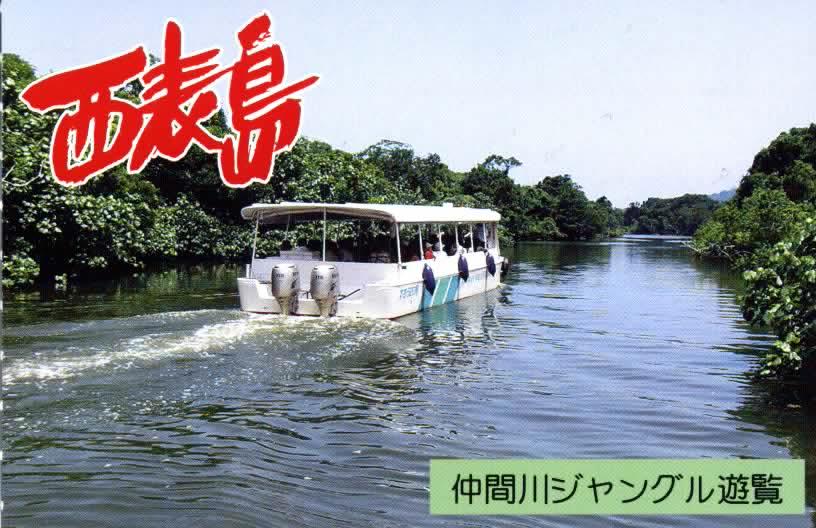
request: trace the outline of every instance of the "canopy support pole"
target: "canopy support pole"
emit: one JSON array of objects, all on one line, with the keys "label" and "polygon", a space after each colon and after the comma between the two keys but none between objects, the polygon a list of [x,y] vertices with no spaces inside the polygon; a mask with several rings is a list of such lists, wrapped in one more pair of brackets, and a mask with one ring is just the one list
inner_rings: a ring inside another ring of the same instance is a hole
[{"label": "canopy support pole", "polygon": [[491,233],[493,233],[494,237],[494,248],[497,252],[500,251],[500,242],[497,223],[491,222]]},{"label": "canopy support pole", "polygon": [[322,261],[325,262],[326,260],[326,233],[327,215],[326,208],[323,208],[323,223],[322,246]]},{"label": "canopy support pole", "polygon": [[249,273],[247,278],[251,278],[252,270],[254,265],[254,261],[256,257],[256,251],[257,241],[259,229],[259,225],[260,215],[256,220],[254,234],[251,260],[249,268]]},{"label": "canopy support pole", "polygon": [[396,235],[397,255],[398,265],[402,265],[401,254],[400,231],[400,225],[399,223],[395,223],[396,231]]},{"label": "canopy support pole", "polygon": [[474,235],[473,226],[473,224],[469,224],[471,240],[470,238],[471,249],[470,247],[470,252],[473,253],[476,251]]},{"label": "canopy support pole", "polygon": [[420,260],[424,260],[424,252],[422,236],[422,224],[418,224],[419,246],[419,252]]},{"label": "canopy support pole", "polygon": [[488,248],[489,250],[489,245],[487,236],[486,223],[482,223],[483,238],[486,251]]},{"label": "canopy support pole", "polygon": [[460,246],[458,236],[458,223],[455,223],[454,226],[455,239],[456,249],[456,253],[459,253]]}]

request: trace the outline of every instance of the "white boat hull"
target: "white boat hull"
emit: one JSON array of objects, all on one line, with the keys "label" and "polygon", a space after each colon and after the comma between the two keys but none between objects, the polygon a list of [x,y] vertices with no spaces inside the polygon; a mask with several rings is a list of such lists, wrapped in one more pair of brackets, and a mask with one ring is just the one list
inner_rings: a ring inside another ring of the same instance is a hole
[{"label": "white boat hull", "polygon": [[[502,257],[494,255],[497,269],[493,275],[488,272],[484,252],[466,253],[469,270],[468,280],[460,279],[458,271],[458,257],[443,256],[434,260],[418,261],[399,264],[375,264],[332,262],[339,269],[342,298],[338,301],[337,316],[379,318],[392,319],[479,294],[497,288],[500,283]],[[308,277],[312,267],[321,262],[317,261],[288,261],[279,258],[255,259],[249,277],[237,279],[242,310],[257,313],[281,313],[280,306],[272,294],[268,279],[272,264],[290,262],[299,266],[301,278]],[[291,315],[318,316],[320,312],[316,302],[306,292],[302,291],[297,304],[297,310]],[[437,286],[432,294],[426,287],[422,279],[422,271],[427,263],[434,272]]]}]

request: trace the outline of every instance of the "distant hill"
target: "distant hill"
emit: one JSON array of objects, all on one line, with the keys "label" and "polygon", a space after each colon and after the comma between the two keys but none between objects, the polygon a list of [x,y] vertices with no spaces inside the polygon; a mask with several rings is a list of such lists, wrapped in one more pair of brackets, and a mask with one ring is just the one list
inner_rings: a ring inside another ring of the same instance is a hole
[{"label": "distant hill", "polygon": [[736,188],[732,188],[734,189],[725,190],[709,195],[710,198],[718,202],[724,202],[732,198],[736,193]]}]

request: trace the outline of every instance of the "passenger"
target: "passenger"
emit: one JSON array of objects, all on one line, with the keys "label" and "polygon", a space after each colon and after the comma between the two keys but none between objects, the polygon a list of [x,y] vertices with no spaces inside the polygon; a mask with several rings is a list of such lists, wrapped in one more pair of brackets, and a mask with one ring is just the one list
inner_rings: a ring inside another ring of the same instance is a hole
[{"label": "passenger", "polygon": [[477,251],[483,251],[485,247],[484,241],[482,236],[480,232],[478,230],[475,235],[475,246]]},{"label": "passenger", "polygon": [[432,249],[433,247],[432,243],[426,242],[425,245],[424,259],[427,260],[433,260],[435,257]]},{"label": "passenger", "polygon": [[455,256],[458,252],[458,248],[454,238],[449,235],[445,234],[443,236],[443,241],[445,241],[444,249],[445,253],[449,256]]},{"label": "passenger", "polygon": [[471,242],[471,235],[470,233],[466,233],[462,236],[463,241],[460,247],[464,248],[466,253],[467,252],[471,252],[470,251],[472,247]]}]

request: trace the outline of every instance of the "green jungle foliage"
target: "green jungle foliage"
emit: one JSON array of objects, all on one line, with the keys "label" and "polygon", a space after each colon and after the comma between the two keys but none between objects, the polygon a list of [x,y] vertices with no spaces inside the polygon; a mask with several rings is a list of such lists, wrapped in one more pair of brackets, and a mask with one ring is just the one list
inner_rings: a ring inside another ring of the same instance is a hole
[{"label": "green jungle foliage", "polygon": [[657,198],[650,198],[641,204],[632,202],[624,211],[624,223],[634,234],[658,234],[691,236],[697,231],[698,227],[705,223],[719,206],[717,201],[706,195],[692,194],[686,194],[679,197],[665,199]]},{"label": "green jungle foliage", "polygon": [[[17,96],[36,76],[32,66],[15,54],[3,55],[4,170],[3,285],[14,289],[62,281],[138,270],[150,263],[180,260],[236,260],[249,257],[255,227],[240,218],[240,208],[255,202],[303,201],[432,204],[451,202],[457,205],[494,208],[504,216],[501,236],[507,241],[522,239],[543,240],[574,240],[621,235],[624,214],[603,197],[592,202],[568,175],[546,177],[534,185],[518,185],[509,173],[522,162],[494,154],[464,173],[452,172],[436,153],[419,157],[408,144],[384,140],[358,153],[345,152],[320,141],[302,138],[291,151],[277,156],[273,179],[267,184],[234,190],[221,183],[215,157],[194,146],[178,163],[155,158],[140,175],[129,175],[121,164],[80,187],[68,189],[57,184],[50,174],[48,158],[50,138],[59,112],[41,116],[28,110]],[[281,241],[272,234],[260,234],[258,254],[273,254]],[[205,124],[216,137],[228,133],[225,115],[219,112]],[[135,100],[142,88],[136,81],[119,91],[118,96]]]},{"label": "green jungle foliage", "polygon": [[748,292],[744,299],[743,310],[746,319],[755,324],[768,325],[779,337],[772,352],[766,356],[761,374],[768,375],[773,373],[786,375],[801,369],[804,363],[809,367],[803,370],[812,377],[816,359],[816,263],[816,222],[809,217],[788,239],[760,252],[756,259],[756,268],[744,272],[744,277],[748,284]]},{"label": "green jungle foliage", "polygon": [[[747,320],[770,327],[780,338],[760,369],[763,376],[787,377],[792,373],[814,372],[814,315],[816,180],[816,124],[783,133],[758,154],[732,198],[719,207],[710,197],[689,194],[671,199],[651,198],[641,204],[633,203],[623,212],[604,197],[591,201],[569,175],[547,176],[532,185],[518,185],[509,174],[522,163],[516,158],[492,155],[463,174],[452,170],[435,154],[419,157],[409,145],[385,139],[359,153],[344,152],[320,141],[302,138],[291,151],[278,156],[271,183],[232,190],[221,183],[215,157],[194,146],[178,163],[159,159],[151,161],[141,175],[129,175],[121,164],[81,187],[68,189],[55,183],[49,172],[49,142],[58,113],[41,116],[28,110],[17,95],[36,78],[33,66],[14,54],[3,55],[3,286],[18,288],[141,269],[149,263],[181,260],[234,260],[248,258],[255,227],[240,219],[240,208],[254,202],[300,201],[441,204],[496,208],[504,217],[500,235],[506,240],[582,240],[619,235],[624,232],[695,235],[690,247],[700,255],[727,259],[743,270],[749,287],[742,306]],[[281,240],[262,233],[258,245],[258,254],[274,254]],[[228,132],[224,113],[218,113],[205,126],[219,137]],[[134,100],[142,88],[135,81],[117,93]],[[305,231],[297,235],[308,239],[312,234]]]},{"label": "green jungle foliage", "polygon": [[748,291],[742,300],[744,316],[753,324],[766,326],[779,337],[773,349],[765,358],[759,370],[759,376],[787,379],[798,376],[805,385],[812,384],[816,370],[816,250],[816,123],[806,128],[795,128],[781,134],[757,154],[751,167],[742,179],[734,197],[714,213],[711,219],[697,231],[691,246],[698,254],[728,259],[744,271]]}]

